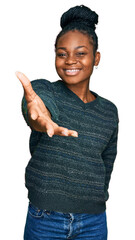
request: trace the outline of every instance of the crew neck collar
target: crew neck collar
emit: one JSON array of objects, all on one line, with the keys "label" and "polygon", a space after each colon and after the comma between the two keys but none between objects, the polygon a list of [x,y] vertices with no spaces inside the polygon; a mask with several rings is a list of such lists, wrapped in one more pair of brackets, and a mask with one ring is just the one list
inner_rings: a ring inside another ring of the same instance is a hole
[{"label": "crew neck collar", "polygon": [[68,88],[62,80],[58,80],[63,87],[66,93],[69,94],[73,99],[74,97],[74,99],[78,106],[79,105],[81,106],[85,109],[89,107],[95,106],[99,101],[100,96],[96,93],[90,90],[89,90],[96,98],[96,99],[90,102],[86,103],[81,100],[73,91]]}]

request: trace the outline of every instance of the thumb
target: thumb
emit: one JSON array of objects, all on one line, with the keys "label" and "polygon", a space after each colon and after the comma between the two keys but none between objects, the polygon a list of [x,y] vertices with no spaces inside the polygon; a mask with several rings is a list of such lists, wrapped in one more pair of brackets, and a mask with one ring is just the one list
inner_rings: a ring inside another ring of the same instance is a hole
[{"label": "thumb", "polygon": [[25,96],[27,103],[31,102],[35,98],[36,94],[32,87],[30,80],[22,73],[21,72],[17,72],[15,73],[17,77],[20,81],[22,85],[24,90]]}]

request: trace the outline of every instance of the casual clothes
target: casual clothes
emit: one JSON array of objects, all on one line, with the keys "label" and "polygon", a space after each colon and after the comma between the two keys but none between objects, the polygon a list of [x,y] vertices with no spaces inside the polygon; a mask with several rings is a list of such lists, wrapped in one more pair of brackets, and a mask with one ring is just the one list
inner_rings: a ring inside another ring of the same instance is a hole
[{"label": "casual clothes", "polygon": [[[55,82],[49,82],[48,80],[40,79],[31,82],[34,90],[43,101],[50,112],[52,116],[52,120],[58,124],[58,125],[78,132],[78,138],[72,137],[67,137],[55,135],[51,138],[45,133],[38,132],[32,130],[30,140],[30,146],[31,158],[26,168],[26,186],[28,190],[28,197],[31,203],[40,209],[46,209],[49,211],[54,211],[66,213],[100,214],[104,212],[106,208],[106,202],[109,196],[108,191],[109,183],[117,151],[118,116],[117,109],[113,103],[91,91],[95,95],[96,99],[93,101],[85,104],[79,97],[68,88],[62,80],[59,80]],[[24,117],[29,126],[28,118],[27,105],[24,97],[21,105]]]}]

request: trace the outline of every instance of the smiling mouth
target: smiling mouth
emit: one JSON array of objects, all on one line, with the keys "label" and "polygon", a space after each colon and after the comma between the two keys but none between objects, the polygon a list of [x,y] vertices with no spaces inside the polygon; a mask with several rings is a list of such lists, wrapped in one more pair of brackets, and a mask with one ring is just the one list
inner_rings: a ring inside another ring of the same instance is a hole
[{"label": "smiling mouth", "polygon": [[79,73],[81,69],[64,69],[64,71],[66,74],[67,75],[75,75]]}]

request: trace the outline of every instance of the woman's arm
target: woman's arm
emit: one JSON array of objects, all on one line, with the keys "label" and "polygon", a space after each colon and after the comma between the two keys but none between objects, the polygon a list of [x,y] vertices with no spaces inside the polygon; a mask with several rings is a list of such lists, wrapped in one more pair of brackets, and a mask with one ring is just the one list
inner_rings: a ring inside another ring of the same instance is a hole
[{"label": "woman's arm", "polygon": [[116,127],[114,130],[110,140],[105,150],[103,151],[102,156],[104,163],[106,171],[105,184],[105,190],[107,191],[109,187],[110,177],[111,179],[111,174],[113,169],[114,163],[117,153],[117,147],[118,131],[118,123]]},{"label": "woman's arm", "polygon": [[24,90],[24,94],[27,105],[28,119],[30,127],[34,130],[47,133],[49,137],[52,137],[53,135],[68,136],[78,137],[78,133],[76,131],[70,130],[69,130],[66,128],[58,126],[54,121],[52,121],[50,112],[46,107],[43,101],[42,100],[36,93],[33,89],[31,83],[27,77],[22,73],[18,72],[16,72],[16,75],[22,84]]}]

